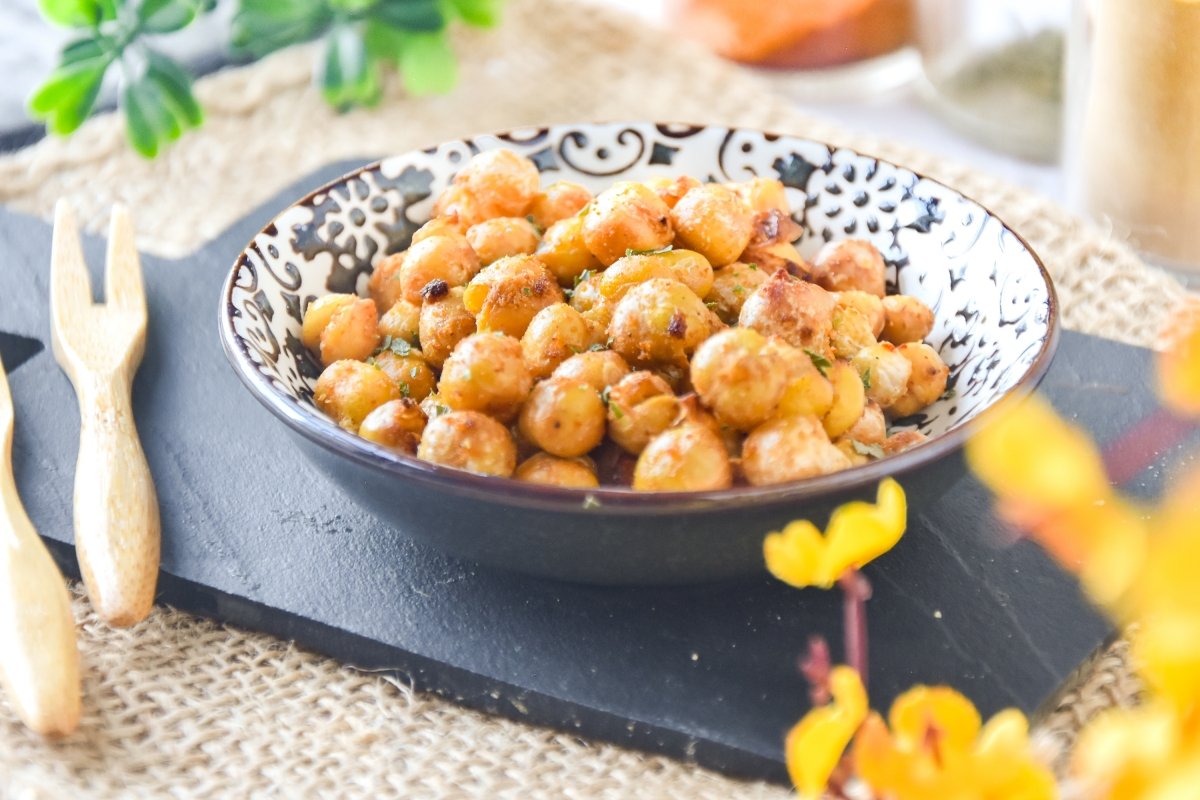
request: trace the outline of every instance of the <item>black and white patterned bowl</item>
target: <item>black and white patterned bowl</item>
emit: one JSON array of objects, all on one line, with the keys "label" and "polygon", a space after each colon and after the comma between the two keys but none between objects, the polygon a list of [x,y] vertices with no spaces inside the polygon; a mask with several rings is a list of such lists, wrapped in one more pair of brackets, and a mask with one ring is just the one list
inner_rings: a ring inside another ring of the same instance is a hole
[{"label": "black and white patterned bowl", "polygon": [[[220,335],[231,364],[254,396],[296,433],[297,442],[353,497],[400,531],[460,557],[540,575],[600,583],[671,583],[723,578],[761,570],[761,536],[793,518],[823,519],[838,502],[871,495],[880,478],[898,475],[915,505],[947,489],[962,472],[957,453],[975,417],[1006,395],[1033,389],[1049,365],[1057,340],[1057,306],[1049,276],[1027,244],[990,211],[950,188],[888,162],[814,141],[750,130],[676,124],[624,123],[565,125],[457,140],[372,163],[303,197],[257,234],[233,267],[220,302]],[[797,247],[809,258],[828,240],[853,237],[871,240],[886,256],[890,288],[921,298],[937,315],[930,341],[951,369],[947,396],[905,424],[929,435],[929,441],[903,453],[846,471],[785,485],[690,493],[639,494],[623,488],[564,489],[470,474],[389,452],[342,430],[313,406],[311,393],[320,369],[300,343],[302,311],[313,299],[332,292],[364,292],[374,262],[406,247],[412,234],[429,216],[433,200],[474,152],[504,147],[530,156],[548,181],[567,178],[599,191],[617,180],[684,174],[723,182],[775,176],[785,184],[804,235]]]}]

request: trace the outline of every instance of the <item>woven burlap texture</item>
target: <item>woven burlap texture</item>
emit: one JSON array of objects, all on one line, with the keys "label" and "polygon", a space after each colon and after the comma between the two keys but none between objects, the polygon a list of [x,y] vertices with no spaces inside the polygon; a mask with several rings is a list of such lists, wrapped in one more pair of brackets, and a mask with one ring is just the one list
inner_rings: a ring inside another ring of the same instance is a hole
[{"label": "woven burlap texture", "polygon": [[[461,57],[460,85],[450,97],[408,98],[393,80],[379,108],[338,115],[328,110],[311,84],[312,48],[298,48],[200,80],[197,92],[207,111],[205,126],[150,163],[128,149],[120,118],[108,114],[90,121],[68,142],[51,139],[0,160],[0,203],[48,218],[58,197],[70,198],[89,230],[102,231],[112,202],[123,201],[134,209],[142,249],[170,257],[188,253],[299,176],[336,159],[395,152],[474,132],[579,120],[658,119],[733,124],[825,139],[898,161],[974,196],[1006,218],[1041,254],[1056,281],[1067,327],[1136,344],[1149,344],[1184,291],[1174,279],[1146,268],[1126,246],[1036,196],[937,157],[806,119],[749,72],[610,10],[568,2],[510,0],[499,31],[458,31],[454,47]],[[75,598],[86,677],[86,715],[80,731],[66,743],[46,744],[24,730],[0,700],[0,794],[13,797],[212,796],[614,797],[782,797],[779,787],[741,783],[690,766],[479,714],[413,691],[390,678],[360,673],[271,638],[213,624],[163,607],[132,631],[115,631],[99,623],[83,598]],[[1087,666],[1041,725],[1042,732],[1066,748],[1083,722],[1101,708],[1133,701],[1137,690],[1120,643]]]}]

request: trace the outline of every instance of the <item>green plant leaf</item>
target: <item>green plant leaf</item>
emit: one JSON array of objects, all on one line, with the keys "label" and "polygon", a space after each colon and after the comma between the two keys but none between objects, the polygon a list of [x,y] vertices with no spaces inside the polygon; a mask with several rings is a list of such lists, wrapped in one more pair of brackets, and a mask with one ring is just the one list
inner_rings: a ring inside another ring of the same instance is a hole
[{"label": "green plant leaf", "polygon": [[159,147],[159,137],[153,121],[157,116],[147,108],[145,96],[138,89],[140,82],[126,82],[122,87],[120,101],[121,107],[125,115],[127,135],[131,144],[137,152],[148,158],[156,157]]},{"label": "green plant leaf", "polygon": [[319,83],[327,103],[339,109],[345,109],[355,105],[370,105],[378,101],[380,94],[379,66],[369,58],[364,37],[358,26],[347,24],[335,25],[327,37],[325,53],[319,71]]},{"label": "green plant leaf", "polygon": [[116,0],[39,0],[39,7],[44,17],[55,24],[68,27],[95,27],[102,22],[113,20],[116,16]]},{"label": "green plant leaf", "polygon": [[211,4],[205,0],[143,0],[138,7],[138,15],[141,30],[150,33],[170,33],[188,26],[200,15],[211,8]]},{"label": "green plant leaf", "polygon": [[346,14],[353,14],[361,12],[376,4],[377,0],[328,0],[329,6],[336,11],[342,12]]},{"label": "green plant leaf", "polygon": [[322,0],[241,0],[231,22],[231,49],[236,56],[259,58],[280,48],[314,39],[326,31],[333,22],[333,13]]},{"label": "green plant leaf", "polygon": [[35,92],[27,105],[33,118],[45,120],[48,130],[57,135],[68,135],[78,128],[91,112],[102,84],[104,76],[110,61],[102,58],[94,58],[59,67]]},{"label": "green plant leaf", "polygon": [[381,0],[370,12],[370,18],[402,31],[423,32],[434,32],[442,30],[446,23],[446,17],[438,0]]},{"label": "green plant leaf", "polygon": [[198,127],[203,121],[203,112],[192,91],[192,80],[185,70],[172,60],[154,51],[149,51],[146,78],[157,86],[165,103],[176,118],[185,129]]},{"label": "green plant leaf", "polygon": [[456,15],[469,25],[486,28],[493,27],[499,23],[502,0],[448,0],[448,4]]},{"label": "green plant leaf", "polygon": [[115,57],[116,51],[115,43],[108,36],[88,36],[71,42],[64,46],[60,54],[60,67],[64,67],[95,60],[105,60],[107,65]]},{"label": "green plant leaf", "polygon": [[457,80],[457,63],[444,31],[437,33],[415,33],[408,36],[400,56],[399,64],[405,87],[412,94],[418,96],[450,92]]}]

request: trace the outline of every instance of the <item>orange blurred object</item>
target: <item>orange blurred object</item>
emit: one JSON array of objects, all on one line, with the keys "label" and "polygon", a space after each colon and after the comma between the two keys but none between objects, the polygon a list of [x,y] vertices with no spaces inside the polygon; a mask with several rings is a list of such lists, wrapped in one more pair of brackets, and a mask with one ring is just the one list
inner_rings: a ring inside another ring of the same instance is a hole
[{"label": "orange blurred object", "polygon": [[910,43],[913,30],[912,0],[736,0],[667,0],[668,19],[680,32],[707,45],[720,55],[737,61],[781,68],[817,68],[841,65],[890,53]]}]

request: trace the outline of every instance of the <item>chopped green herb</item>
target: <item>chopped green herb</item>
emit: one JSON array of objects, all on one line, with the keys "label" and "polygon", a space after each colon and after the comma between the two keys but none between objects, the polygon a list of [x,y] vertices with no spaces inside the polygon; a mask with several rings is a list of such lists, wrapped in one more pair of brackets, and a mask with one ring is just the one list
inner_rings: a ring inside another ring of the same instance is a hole
[{"label": "chopped green herb", "polygon": [[581,348],[575,345],[568,345],[571,351],[576,354],[582,353],[583,351]]},{"label": "chopped green herb", "polygon": [[450,412],[450,408],[440,403],[434,403],[431,407],[434,417],[439,417]]},{"label": "chopped green herb", "polygon": [[[603,351],[608,349],[608,345],[603,343],[595,343],[588,347],[588,351],[592,352],[596,352]],[[609,341],[611,344],[611,339]]]},{"label": "chopped green herb", "polygon": [[407,382],[402,382],[400,386],[402,397],[407,398],[411,397],[411,388]]},{"label": "chopped green herb", "polygon": [[872,382],[871,377],[872,368],[868,368],[865,372],[861,373],[861,379],[865,390],[871,389]]},{"label": "chopped green herb", "polygon": [[532,289],[527,286],[522,288],[522,293],[526,296],[532,296]]},{"label": "chopped green herb", "polygon": [[526,219],[534,229],[539,236],[543,234],[545,229],[540,225],[537,222],[532,214],[526,215]]},{"label": "chopped green herb", "polygon": [[851,440],[851,444],[855,452],[861,455],[870,457],[876,459],[882,459],[885,455],[883,449],[877,444],[869,444],[861,442],[857,440]]},{"label": "chopped green herb", "polygon": [[386,351],[389,351],[400,356],[407,356],[411,354],[412,350],[412,345],[407,341],[401,338],[395,338],[391,336],[384,336],[379,347],[375,351],[373,355],[378,355]]},{"label": "chopped green herb", "polygon": [[673,245],[668,245],[664,247],[656,249],[637,250],[632,248],[627,248],[625,254],[626,256],[653,255],[662,254],[670,251],[673,249]]},{"label": "chopped green herb", "polygon": [[759,266],[755,263],[750,263],[746,265],[749,269],[757,271]]},{"label": "chopped green herb", "polygon": [[740,285],[735,285],[732,291],[736,294],[740,294],[745,291],[744,287]]},{"label": "chopped green herb", "polygon": [[574,278],[574,287],[578,287],[582,283],[588,280],[592,275],[592,270],[586,269]]},{"label": "chopped green herb", "polygon": [[717,308],[719,304],[717,301],[708,301],[704,303],[708,308],[713,309]]},{"label": "chopped green herb", "polygon": [[830,360],[820,354],[806,348],[803,350],[809,357],[813,364],[823,376],[828,376],[828,371],[832,366]]},{"label": "chopped green herb", "polygon": [[624,413],[618,404],[611,400],[610,393],[611,387],[606,386],[600,393],[600,398],[612,415],[615,420],[619,420],[624,417]]}]

